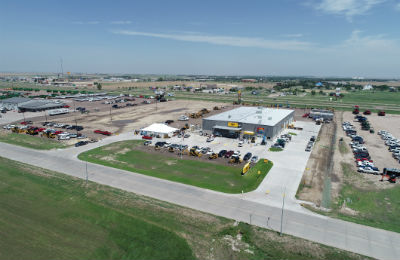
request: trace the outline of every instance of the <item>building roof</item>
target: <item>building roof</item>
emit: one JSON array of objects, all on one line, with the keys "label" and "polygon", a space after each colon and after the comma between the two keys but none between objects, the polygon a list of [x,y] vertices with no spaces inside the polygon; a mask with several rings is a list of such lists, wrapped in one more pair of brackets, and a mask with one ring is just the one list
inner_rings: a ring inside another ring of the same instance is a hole
[{"label": "building roof", "polygon": [[30,98],[14,97],[6,99],[5,99],[0,102],[4,103],[13,104],[17,104],[29,101],[30,100],[31,100]]},{"label": "building roof", "polygon": [[28,101],[23,103],[18,106],[19,108],[28,109],[44,109],[55,108],[63,106],[65,104],[60,103],[56,103],[52,101],[44,100],[30,100]]},{"label": "building roof", "polygon": [[280,122],[283,119],[294,112],[293,110],[283,109],[278,109],[259,107],[240,107],[235,109],[218,114],[205,118],[206,120],[223,121],[243,123],[251,124],[255,124],[269,126],[274,126]]},{"label": "building roof", "polygon": [[225,126],[215,126],[212,128],[222,130],[237,131],[241,131],[242,128],[231,127]]}]

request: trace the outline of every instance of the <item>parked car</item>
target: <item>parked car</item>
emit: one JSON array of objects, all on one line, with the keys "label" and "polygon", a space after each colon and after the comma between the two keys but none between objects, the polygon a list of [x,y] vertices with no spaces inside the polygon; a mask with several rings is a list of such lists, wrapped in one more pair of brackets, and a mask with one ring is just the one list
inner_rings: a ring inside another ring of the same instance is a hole
[{"label": "parked car", "polygon": [[143,145],[148,146],[153,143],[151,142],[153,141],[145,141],[143,144]]},{"label": "parked car", "polygon": [[174,122],[174,120],[167,120],[166,119],[165,124],[170,124]]},{"label": "parked car", "polygon": [[184,115],[181,115],[178,119],[178,121],[188,121],[189,119],[189,117]]},{"label": "parked car", "polygon": [[227,152],[227,150],[222,150],[218,153],[218,157],[223,157]]},{"label": "parked car", "polygon": [[243,158],[244,161],[249,161],[247,160],[251,159],[252,155],[253,154],[249,152],[245,154]]},{"label": "parked car", "polygon": [[144,135],[143,134],[142,139],[148,140],[152,140],[153,139],[152,136]]},{"label": "parked car", "polygon": [[225,153],[225,158],[230,158],[234,153],[234,151],[232,150],[230,150]]},{"label": "parked car", "polygon": [[214,141],[214,137],[211,136],[207,138],[206,142],[210,142]]},{"label": "parked car", "polygon": [[258,156],[253,156],[251,159],[252,164],[253,163],[256,163],[258,160]]},{"label": "parked car", "polygon": [[77,147],[85,145],[89,143],[88,141],[80,141],[76,143],[75,142],[75,147]]},{"label": "parked car", "polygon": [[109,136],[113,134],[112,133],[108,131],[98,130],[94,130],[94,133],[101,134]]}]

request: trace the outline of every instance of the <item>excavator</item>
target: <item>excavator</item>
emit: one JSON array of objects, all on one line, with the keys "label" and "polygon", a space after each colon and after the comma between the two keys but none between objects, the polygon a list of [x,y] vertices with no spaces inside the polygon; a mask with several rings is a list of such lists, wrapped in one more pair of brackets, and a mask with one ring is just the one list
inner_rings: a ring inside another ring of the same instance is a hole
[{"label": "excavator", "polygon": [[217,159],[218,158],[218,154],[217,153],[213,153],[211,154],[210,154],[208,159],[213,160],[213,159]]},{"label": "excavator", "polygon": [[235,163],[239,164],[243,162],[243,160],[238,156],[232,156],[230,160],[229,159],[229,163]]},{"label": "excavator", "polygon": [[173,153],[174,152],[174,148],[173,147],[169,147],[168,150],[169,152]]},{"label": "excavator", "polygon": [[19,127],[15,127],[10,130],[14,133],[24,133],[27,131],[24,129],[20,129]]},{"label": "excavator", "polygon": [[191,148],[190,151],[190,155],[192,156],[201,157],[202,156],[202,152],[201,154],[196,148]]},{"label": "excavator", "polygon": [[56,135],[50,132],[42,132],[41,137],[45,137],[54,139],[56,136]]},{"label": "excavator", "polygon": [[249,170],[250,168],[250,162],[246,163],[242,170],[241,175],[245,175]]}]

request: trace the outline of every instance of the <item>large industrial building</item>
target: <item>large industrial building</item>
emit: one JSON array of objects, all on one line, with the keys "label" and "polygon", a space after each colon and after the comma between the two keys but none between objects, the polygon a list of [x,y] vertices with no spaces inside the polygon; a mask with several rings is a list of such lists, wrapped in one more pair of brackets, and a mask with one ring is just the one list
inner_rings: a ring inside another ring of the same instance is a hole
[{"label": "large industrial building", "polygon": [[242,135],[251,135],[264,136],[268,139],[274,139],[288,124],[292,123],[294,115],[294,110],[278,109],[259,107],[241,107],[232,110],[208,117],[203,119],[202,124],[203,131],[207,133],[212,133],[217,135],[221,135],[225,137],[236,138]]}]

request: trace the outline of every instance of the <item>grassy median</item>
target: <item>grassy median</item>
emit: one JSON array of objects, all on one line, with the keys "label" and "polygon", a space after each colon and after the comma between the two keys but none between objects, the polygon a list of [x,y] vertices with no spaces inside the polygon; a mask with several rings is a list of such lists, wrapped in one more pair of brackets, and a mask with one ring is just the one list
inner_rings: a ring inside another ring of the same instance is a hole
[{"label": "grassy median", "polygon": [[44,150],[48,150],[58,148],[64,148],[68,146],[64,144],[48,138],[36,136],[26,135],[28,134],[6,133],[0,133],[0,142],[3,142],[11,144],[25,147],[35,149]]},{"label": "grassy median", "polygon": [[[241,223],[236,224],[231,220],[116,189],[111,187],[85,181],[65,175],[9,160],[0,157],[0,259],[167,259],[340,259],[366,259],[365,257],[287,235],[279,236],[278,232],[271,231]],[[241,233],[241,240],[237,237]]]},{"label": "grassy median", "polygon": [[182,158],[167,156],[161,153],[149,153],[136,149],[136,147],[142,145],[143,141],[132,140],[113,143],[109,145],[91,150],[83,153],[78,156],[79,159],[107,166],[143,174],[195,186],[223,192],[228,193],[238,193],[251,191],[257,188],[269,171],[273,164],[269,160],[266,164],[262,158],[255,166],[254,165],[246,175],[242,176],[241,171],[244,164],[243,162],[240,167],[235,166],[212,163],[205,161],[191,160],[187,155]]}]

